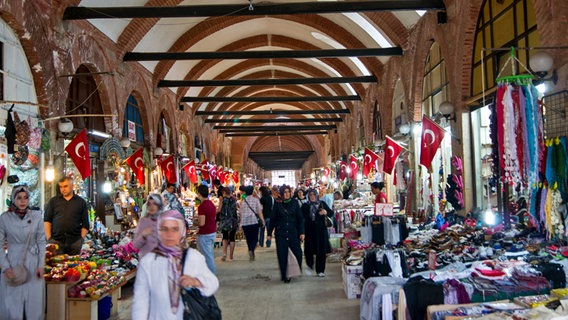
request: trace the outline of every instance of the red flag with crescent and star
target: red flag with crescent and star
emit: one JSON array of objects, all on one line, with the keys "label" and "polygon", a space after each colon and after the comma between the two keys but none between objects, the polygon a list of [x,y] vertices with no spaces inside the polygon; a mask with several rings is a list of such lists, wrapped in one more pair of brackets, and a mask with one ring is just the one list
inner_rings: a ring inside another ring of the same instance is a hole
[{"label": "red flag with crescent and star", "polygon": [[170,183],[175,183],[178,181],[177,180],[173,155],[172,153],[171,155],[164,159],[160,164],[160,166],[166,177],[166,180]]},{"label": "red flag with crescent and star", "polygon": [[195,160],[192,160],[183,167],[184,171],[185,171],[189,178],[191,183],[194,184],[198,182],[197,172],[196,171]]},{"label": "red flag with crescent and star", "polygon": [[397,158],[401,151],[402,151],[403,147],[399,145],[396,141],[387,136],[386,139],[386,143],[384,149],[384,155],[383,172],[391,174],[395,166]]},{"label": "red flag with crescent and star", "polygon": [[223,185],[225,184],[226,175],[226,172],[221,170],[221,171],[218,172],[218,178],[222,186]]},{"label": "red flag with crescent and star", "polygon": [[363,175],[364,177],[368,177],[368,175],[372,169],[376,167],[376,163],[379,158],[378,155],[369,149],[365,147],[364,154],[364,160]]},{"label": "red flag with crescent and star", "polygon": [[129,157],[125,160],[125,161],[131,169],[135,175],[139,183],[142,185],[145,183],[144,169],[143,154],[143,148],[141,147]]},{"label": "red flag with crescent and star", "polygon": [[331,173],[331,171],[329,167],[324,167],[323,171],[323,175],[327,178],[328,178],[330,173]]},{"label": "red flag with crescent and star", "polygon": [[90,176],[91,176],[91,170],[90,155],[89,146],[88,142],[86,129],[84,129],[78,133],[74,139],[68,144],[65,150],[67,152],[84,180]]},{"label": "red flag with crescent and star", "polygon": [[239,182],[239,173],[238,171],[234,171],[232,175],[233,180],[235,184],[238,184]]},{"label": "red flag with crescent and star", "polygon": [[215,180],[216,178],[217,180],[217,166],[213,164],[213,165],[210,166],[209,170],[209,174],[211,178],[211,181]]},{"label": "red flag with crescent and star", "polygon": [[443,139],[445,134],[445,130],[440,127],[434,122],[426,116],[423,116],[422,127],[420,159],[420,164],[428,168],[429,168],[436,153]]},{"label": "red flag with crescent and star", "polygon": [[206,159],[203,159],[197,166],[198,170],[199,169],[203,180],[209,180],[209,172],[208,163]]},{"label": "red flag with crescent and star", "polygon": [[350,169],[350,178],[351,180],[355,180],[359,169],[357,159],[355,156],[351,155],[350,156],[350,161],[349,165]]},{"label": "red flag with crescent and star", "polygon": [[339,178],[340,180],[344,180],[347,176],[347,174],[346,170],[347,166],[348,166],[346,162],[342,160],[339,165]]}]

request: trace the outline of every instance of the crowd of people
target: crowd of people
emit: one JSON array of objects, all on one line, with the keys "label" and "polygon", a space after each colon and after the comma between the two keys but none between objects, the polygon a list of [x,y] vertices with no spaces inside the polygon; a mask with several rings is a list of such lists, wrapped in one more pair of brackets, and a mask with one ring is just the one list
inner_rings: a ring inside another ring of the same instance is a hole
[{"label": "crowd of people", "polygon": [[[333,201],[343,198],[343,194],[338,191],[320,196],[319,190],[274,186],[266,187],[241,186],[237,192],[230,188],[215,182],[213,188],[200,184],[196,189],[199,205],[192,224],[197,227],[197,250],[188,247],[186,222],[181,205],[175,194],[175,185],[168,184],[162,194],[150,193],[147,197],[132,242],[133,246],[139,250],[139,262],[135,284],[132,317],[136,319],[179,319],[183,312],[180,290],[198,290],[205,296],[213,295],[219,287],[215,266],[214,249],[217,232],[222,234],[222,262],[233,262],[236,237],[241,230],[246,240],[250,262],[256,261],[255,248],[260,247],[271,247],[274,237],[281,280],[286,283],[291,281],[289,258],[293,259],[297,269],[302,270],[302,262],[305,258],[304,274],[325,277],[326,254],[331,251],[328,220],[333,221]],[[59,253],[73,255],[78,254],[89,229],[87,203],[73,192],[73,179],[63,178],[58,182],[60,194],[52,198],[46,206],[44,214],[29,207],[29,192],[26,186],[14,186],[9,210],[0,216],[0,242],[7,243],[8,251],[0,250],[0,266],[3,270],[0,285],[0,316],[4,319],[42,319],[45,296],[43,275],[46,243],[56,243],[59,247]],[[24,265],[29,274],[23,284],[14,284],[20,276],[17,269],[18,265]],[[217,206],[211,200],[212,196],[220,198]]]}]

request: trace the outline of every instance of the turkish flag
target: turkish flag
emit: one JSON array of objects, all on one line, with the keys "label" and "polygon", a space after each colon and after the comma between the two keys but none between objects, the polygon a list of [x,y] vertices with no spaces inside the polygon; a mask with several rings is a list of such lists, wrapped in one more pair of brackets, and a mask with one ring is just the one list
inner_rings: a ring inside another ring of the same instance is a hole
[{"label": "turkish flag", "polygon": [[426,116],[423,116],[422,127],[420,160],[420,164],[427,168],[431,166],[431,163],[443,139],[445,134],[445,130],[440,127],[434,122]]},{"label": "turkish flag", "polygon": [[385,157],[383,167],[383,172],[390,174],[392,174],[393,169],[394,169],[397,158],[403,148],[398,143],[387,136],[386,139],[385,150],[384,148]]},{"label": "turkish flag", "polygon": [[339,170],[339,178],[340,180],[344,180],[347,176],[347,174],[346,169],[348,165],[347,164],[345,161],[340,161]]},{"label": "turkish flag", "polygon": [[369,149],[365,147],[364,154],[364,162],[363,173],[364,177],[368,177],[368,175],[371,170],[372,169],[376,167],[376,163],[379,158],[379,156]]},{"label": "turkish flag", "polygon": [[220,182],[222,185],[225,184],[226,176],[226,172],[221,170],[220,172],[219,170],[218,176],[218,180],[219,178]]},{"label": "turkish flag", "polygon": [[68,144],[65,150],[67,152],[84,180],[90,176],[91,176],[91,170],[90,157],[89,146],[87,136],[86,129],[84,129],[78,133],[74,139]]},{"label": "turkish flag", "polygon": [[196,169],[195,162],[196,161],[192,160],[183,167],[184,171],[185,171],[189,178],[191,183],[194,184],[198,182],[198,179]]},{"label": "turkish flag", "polygon": [[359,169],[357,159],[355,156],[351,155],[350,156],[350,161],[349,165],[350,169],[350,178],[351,180],[355,180]]},{"label": "turkish flag", "polygon": [[171,155],[164,159],[160,164],[160,166],[165,174],[167,182],[171,183],[175,183],[178,181],[177,180],[174,161],[173,154],[171,154]]},{"label": "turkish flag", "polygon": [[235,184],[239,183],[239,175],[238,171],[234,171],[232,175],[232,176],[234,183],[237,183]]},{"label": "turkish flag", "polygon": [[145,183],[144,169],[143,154],[143,148],[141,147],[129,157],[124,161],[129,165],[129,166],[135,175],[139,183],[142,185]]},{"label": "turkish flag", "polygon": [[199,165],[198,166],[199,169],[203,180],[209,180],[209,176],[208,163],[206,159],[203,159]]},{"label": "turkish flag", "polygon": [[330,176],[329,175],[331,171],[329,167],[324,167],[323,173],[326,178]]},{"label": "turkish flag", "polygon": [[209,174],[211,178],[211,181],[215,180],[216,178],[217,180],[217,169],[216,165],[211,165],[209,169]]}]

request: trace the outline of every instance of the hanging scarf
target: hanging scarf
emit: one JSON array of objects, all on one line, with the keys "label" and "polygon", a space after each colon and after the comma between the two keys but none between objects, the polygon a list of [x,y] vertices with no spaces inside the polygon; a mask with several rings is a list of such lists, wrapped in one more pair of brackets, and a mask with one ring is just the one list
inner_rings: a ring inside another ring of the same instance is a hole
[{"label": "hanging scarf", "polygon": [[[168,280],[168,288],[170,299],[170,305],[172,313],[176,314],[179,306],[180,294],[181,287],[179,285],[179,279],[182,273],[181,264],[182,249],[179,245],[172,247],[165,246],[160,240],[157,247],[154,251],[157,254],[167,258],[168,262],[168,268],[167,272]],[[174,220],[179,222],[181,235],[185,235],[185,223],[184,219],[178,211],[174,210],[168,210],[158,216],[158,229],[161,228],[163,221],[170,220]]]}]

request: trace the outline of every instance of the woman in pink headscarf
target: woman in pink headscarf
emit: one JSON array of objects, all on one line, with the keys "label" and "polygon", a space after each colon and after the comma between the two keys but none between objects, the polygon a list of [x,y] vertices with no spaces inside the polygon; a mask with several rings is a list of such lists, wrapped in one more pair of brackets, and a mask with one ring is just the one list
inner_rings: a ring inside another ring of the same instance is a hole
[{"label": "woman in pink headscarf", "polygon": [[[158,319],[162,320],[177,319],[183,319],[183,305],[180,293],[181,289],[197,288],[203,296],[212,296],[219,287],[219,281],[206,265],[205,258],[198,251],[191,248],[185,249],[185,237],[186,233],[185,220],[177,210],[170,210],[162,213],[158,218],[158,225],[159,241],[156,249],[144,256],[139,262],[134,289],[134,297],[132,307],[132,319]],[[183,250],[187,250],[184,269],[181,270]]]}]

